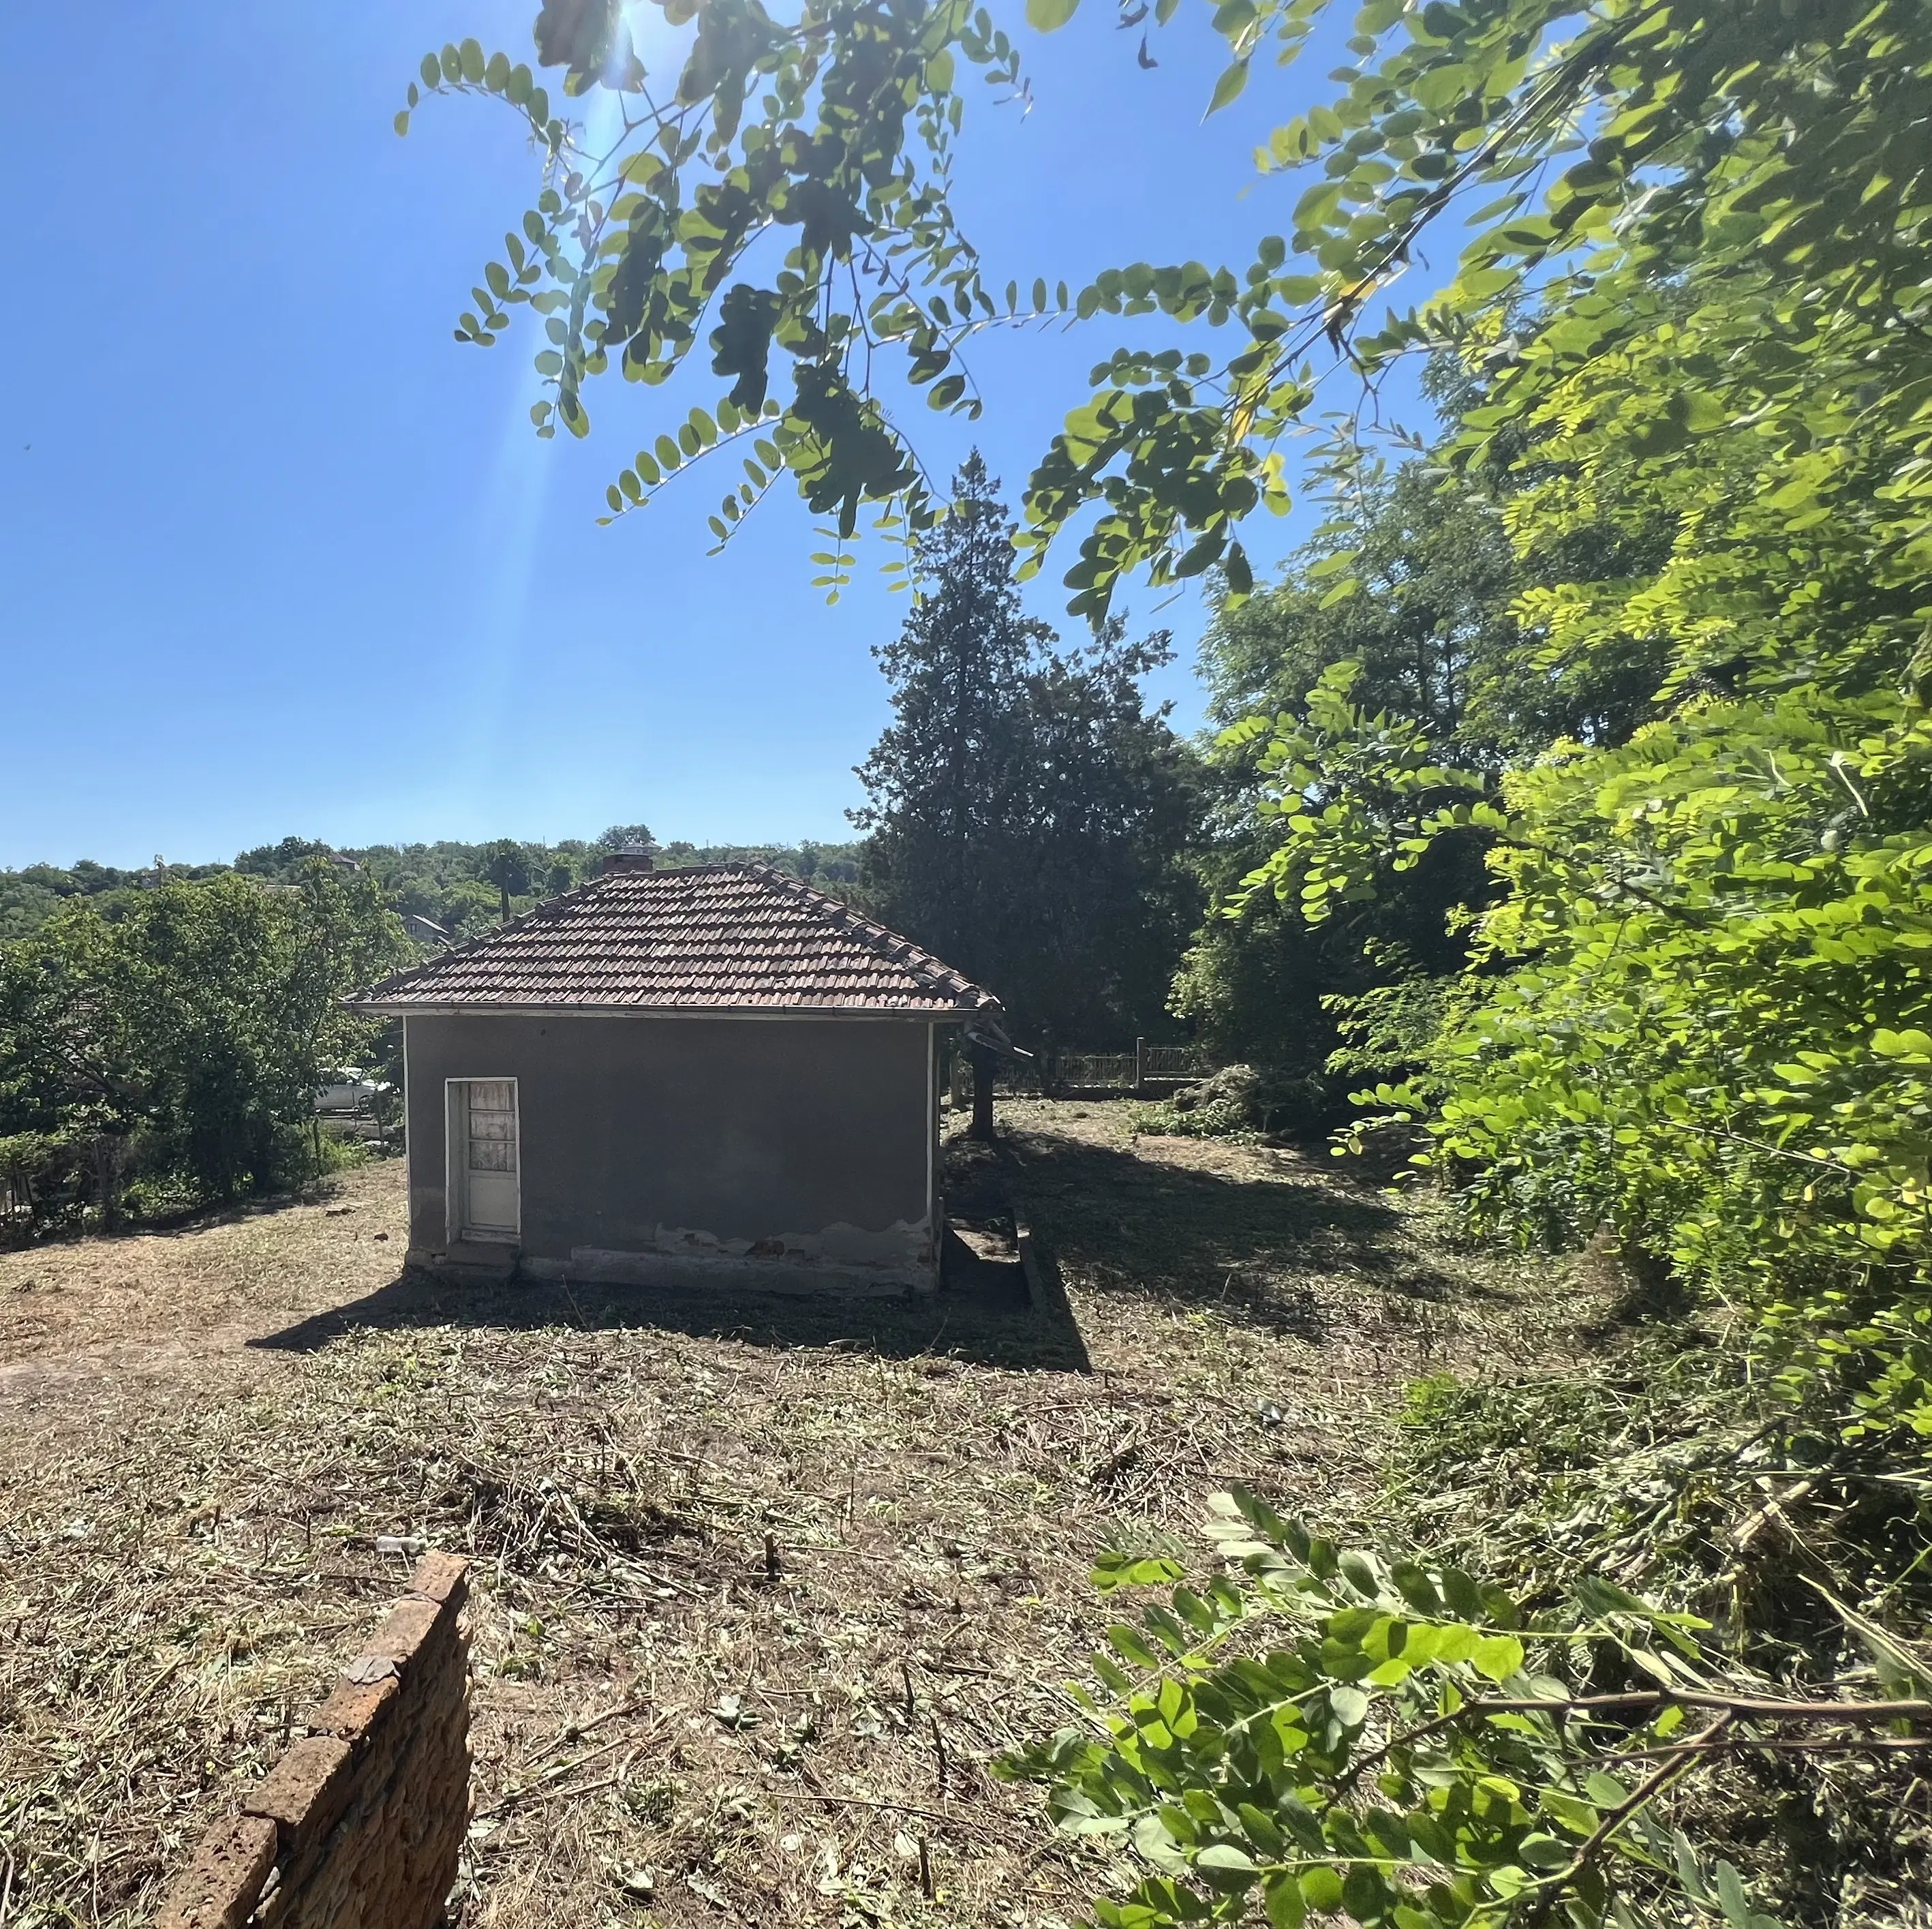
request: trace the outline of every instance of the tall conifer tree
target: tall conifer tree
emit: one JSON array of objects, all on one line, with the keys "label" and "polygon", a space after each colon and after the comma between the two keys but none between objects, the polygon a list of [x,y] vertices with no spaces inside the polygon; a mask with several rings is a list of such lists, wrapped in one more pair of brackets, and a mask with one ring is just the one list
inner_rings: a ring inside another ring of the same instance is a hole
[{"label": "tall conifer tree", "polygon": [[854,820],[871,833],[866,883],[880,915],[1000,996],[1019,1034],[1034,1044],[1112,1044],[1160,1023],[1166,990],[1197,906],[1179,855],[1190,841],[1197,806],[1192,760],[1160,711],[1147,711],[1140,681],[1169,654],[1165,634],[1130,645],[1114,623],[1084,649],[1063,651],[1052,629],[1022,612],[1007,513],[977,453],[960,470],[951,506],[920,547],[921,596],[898,636],[875,651],[892,688],[894,720],[859,771],[871,799]]}]

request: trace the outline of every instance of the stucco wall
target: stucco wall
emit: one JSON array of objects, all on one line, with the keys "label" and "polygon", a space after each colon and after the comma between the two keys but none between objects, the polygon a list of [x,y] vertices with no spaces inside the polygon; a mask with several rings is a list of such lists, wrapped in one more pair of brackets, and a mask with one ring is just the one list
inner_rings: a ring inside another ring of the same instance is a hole
[{"label": "stucco wall", "polygon": [[[934,1245],[928,1217],[932,1119],[928,1027],[922,1022],[586,1017],[410,1017],[406,1022],[412,1255],[442,1251],[447,1241],[446,1080],[511,1077],[518,1080],[524,1263],[533,1270],[614,1278],[670,1276],[688,1266],[782,1272],[803,1284],[813,1272],[849,1269],[908,1284],[930,1283]],[[663,1262],[626,1272],[629,1254]]]}]

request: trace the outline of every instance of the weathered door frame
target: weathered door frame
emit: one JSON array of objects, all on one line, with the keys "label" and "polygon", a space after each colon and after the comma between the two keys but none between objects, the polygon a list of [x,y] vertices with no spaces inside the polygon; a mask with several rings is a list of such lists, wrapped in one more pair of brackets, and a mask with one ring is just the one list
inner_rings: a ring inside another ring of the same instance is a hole
[{"label": "weathered door frame", "polygon": [[[521,1178],[522,1173],[520,1095],[515,1077],[476,1075],[446,1078],[446,1239],[450,1245],[475,1240],[520,1245],[521,1233]],[[469,1188],[467,1088],[476,1083],[503,1083],[510,1088],[514,1129],[516,1227],[507,1233],[500,1230],[473,1230],[466,1224]]]}]

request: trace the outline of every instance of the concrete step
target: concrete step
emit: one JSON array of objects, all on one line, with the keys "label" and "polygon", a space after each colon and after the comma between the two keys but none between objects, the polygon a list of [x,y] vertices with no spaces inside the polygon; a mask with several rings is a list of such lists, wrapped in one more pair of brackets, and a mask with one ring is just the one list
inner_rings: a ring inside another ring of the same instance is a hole
[{"label": "concrete step", "polygon": [[454,1242],[441,1252],[425,1256],[425,1269],[442,1278],[463,1283],[498,1284],[506,1283],[514,1275],[519,1263],[519,1248],[508,1244],[481,1241]]}]

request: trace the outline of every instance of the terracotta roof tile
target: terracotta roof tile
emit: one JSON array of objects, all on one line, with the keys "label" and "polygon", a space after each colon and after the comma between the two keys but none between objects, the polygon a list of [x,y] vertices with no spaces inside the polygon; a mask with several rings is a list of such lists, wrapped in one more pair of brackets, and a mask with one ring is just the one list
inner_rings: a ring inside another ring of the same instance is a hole
[{"label": "terracotta roof tile", "polygon": [[353,1001],[359,1009],[388,1012],[524,1008],[690,1011],[786,1010],[926,1015],[998,1012],[998,1000],[920,948],[795,879],[759,864],[610,873],[480,938],[394,975]]}]

